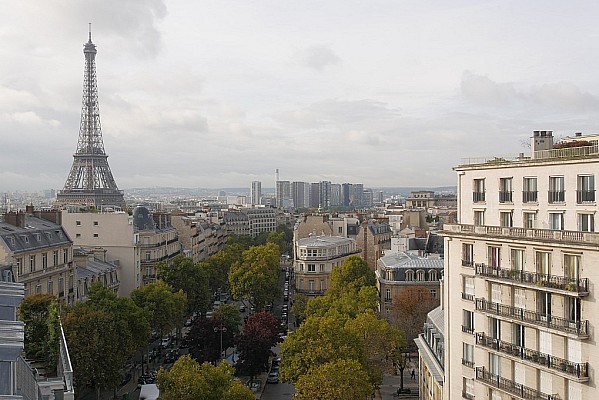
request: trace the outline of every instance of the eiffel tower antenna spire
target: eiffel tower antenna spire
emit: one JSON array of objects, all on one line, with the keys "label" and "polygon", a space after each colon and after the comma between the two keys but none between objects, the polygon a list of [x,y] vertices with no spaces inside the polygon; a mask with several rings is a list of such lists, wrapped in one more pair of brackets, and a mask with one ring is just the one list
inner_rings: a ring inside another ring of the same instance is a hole
[{"label": "eiffel tower antenna spire", "polygon": [[71,170],[63,189],[57,196],[58,205],[80,205],[98,207],[107,206],[125,207],[123,191],[118,190],[108,163],[104,147],[100,121],[97,84],[95,58],[97,52],[95,44],[91,41],[91,22],[89,28],[89,40],[84,45],[85,64],[81,120],[77,148]]}]

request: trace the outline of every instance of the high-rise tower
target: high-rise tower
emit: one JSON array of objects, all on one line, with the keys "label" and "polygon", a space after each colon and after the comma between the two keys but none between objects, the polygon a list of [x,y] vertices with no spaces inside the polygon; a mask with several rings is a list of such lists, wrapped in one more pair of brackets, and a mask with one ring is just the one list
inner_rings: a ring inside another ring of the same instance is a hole
[{"label": "high-rise tower", "polygon": [[93,206],[97,208],[104,206],[111,206],[124,207],[125,203],[122,191],[118,189],[109,166],[104,148],[100,121],[95,60],[97,50],[91,39],[91,27],[90,25],[89,40],[84,45],[85,66],[81,121],[77,148],[71,170],[63,189],[57,196],[57,205],[78,205]]}]

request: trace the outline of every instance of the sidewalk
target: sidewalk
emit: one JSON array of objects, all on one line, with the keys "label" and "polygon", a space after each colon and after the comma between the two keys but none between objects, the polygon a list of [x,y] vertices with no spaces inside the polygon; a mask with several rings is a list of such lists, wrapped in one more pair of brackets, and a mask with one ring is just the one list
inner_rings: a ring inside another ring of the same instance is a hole
[{"label": "sidewalk", "polygon": [[[398,399],[397,391],[400,386],[400,376],[386,374],[383,378],[383,382],[378,390],[375,394],[374,399],[379,400],[391,400]],[[411,380],[410,375],[411,369],[404,370],[404,388],[409,388],[413,392],[411,393],[418,392],[419,386],[418,382],[419,377],[419,373],[416,367],[416,380]]]}]

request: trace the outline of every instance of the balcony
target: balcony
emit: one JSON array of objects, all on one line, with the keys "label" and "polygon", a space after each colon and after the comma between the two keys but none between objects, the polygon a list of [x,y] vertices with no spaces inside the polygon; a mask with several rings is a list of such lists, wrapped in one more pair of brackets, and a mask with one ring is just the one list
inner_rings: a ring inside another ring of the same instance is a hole
[{"label": "balcony", "polygon": [[558,400],[560,399],[559,395],[549,395],[516,382],[500,376],[493,374],[488,371],[486,371],[484,367],[476,367],[476,379],[487,385],[524,399],[537,400]]},{"label": "balcony", "polygon": [[294,290],[298,293],[300,293],[308,295],[322,295],[326,292],[325,291],[324,289],[320,290],[314,289],[301,289],[297,288]]},{"label": "balcony", "polygon": [[461,296],[463,300],[474,301],[475,298],[473,294],[469,294],[462,292]]},{"label": "balcony", "polygon": [[464,260],[463,258],[462,262],[462,266],[473,268],[474,266],[474,262],[471,260]]},{"label": "balcony", "polygon": [[475,395],[467,392],[463,390],[462,392],[462,396],[464,399],[471,400],[475,400]]},{"label": "balcony", "polygon": [[518,239],[539,240],[546,241],[551,240],[559,242],[572,243],[586,243],[596,245],[599,243],[599,232],[593,232],[574,231],[542,229],[533,229],[514,227],[482,226],[463,224],[445,224],[443,234],[450,236],[456,234],[460,234],[469,236],[486,237],[490,236],[497,237],[504,239]]},{"label": "balcony", "polygon": [[578,338],[588,338],[588,320],[578,321],[573,321],[563,318],[527,310],[520,308],[500,304],[487,301],[483,298],[477,298],[475,304],[476,310],[489,314],[505,317],[510,319],[520,321],[537,326],[543,326],[564,333],[573,335]]},{"label": "balcony", "polygon": [[544,274],[519,270],[505,269],[490,267],[484,264],[476,264],[475,267],[476,274],[480,276],[511,282],[518,284],[522,284],[522,286],[565,291],[581,297],[589,295],[589,285],[588,278],[572,278],[560,276]]},{"label": "balcony", "polygon": [[511,203],[512,201],[512,191],[499,191],[499,202],[502,203]]},{"label": "balcony", "polygon": [[551,203],[561,203],[565,202],[565,191],[548,191],[548,202]]},{"label": "balcony", "polygon": [[534,203],[538,202],[538,192],[536,191],[523,191],[522,194],[522,202],[525,203]]},{"label": "balcony", "polygon": [[475,192],[477,191],[473,192],[473,202],[484,202],[485,200],[485,192]]},{"label": "balcony", "polygon": [[595,190],[578,190],[576,191],[577,197],[577,204],[590,203],[594,203],[595,201]]},{"label": "balcony", "polygon": [[468,333],[470,334],[474,334],[474,327],[470,326],[468,326],[462,325],[462,332]]},{"label": "balcony", "polygon": [[470,368],[474,368],[474,362],[469,360],[467,360],[463,358],[462,359],[462,365],[464,365]]},{"label": "balcony", "polygon": [[507,342],[489,337],[482,333],[476,333],[476,344],[483,347],[505,354],[509,356],[521,359],[537,365],[546,367],[553,370],[559,371],[580,382],[588,381],[588,372],[587,363],[576,363],[523,347]]}]

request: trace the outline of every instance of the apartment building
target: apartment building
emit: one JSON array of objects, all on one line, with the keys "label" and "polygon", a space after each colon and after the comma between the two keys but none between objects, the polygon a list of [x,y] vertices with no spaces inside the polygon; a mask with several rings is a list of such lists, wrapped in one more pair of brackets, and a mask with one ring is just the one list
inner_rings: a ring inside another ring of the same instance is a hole
[{"label": "apartment building", "polygon": [[547,399],[578,400],[595,398],[599,393],[594,377],[599,357],[594,319],[599,313],[599,306],[594,289],[599,280],[599,234],[594,231],[597,208],[595,176],[599,175],[599,151],[596,137],[574,136],[563,141],[567,143],[554,146],[552,131],[534,131],[532,138],[530,155],[468,159],[455,168],[458,175],[458,223],[444,225],[445,247],[445,399]]},{"label": "apartment building", "polygon": [[224,212],[223,219],[228,233],[236,235],[247,235],[255,237],[262,233],[269,232],[275,232],[277,225],[277,212],[276,208],[268,207],[258,207],[256,208],[245,208],[238,210],[231,210]]},{"label": "apartment building", "polygon": [[340,266],[346,258],[359,252],[356,246],[356,242],[352,239],[339,236],[310,236],[308,237],[294,241],[294,272],[295,276],[296,292],[311,295],[317,295],[324,294],[325,290],[329,287],[329,275],[335,267]]},{"label": "apartment building", "polygon": [[74,270],[72,256],[72,241],[60,225],[49,220],[34,216],[32,207],[28,207],[27,212],[15,212],[5,213],[0,223],[0,265],[12,266],[12,273],[16,282],[24,284],[24,295],[42,293],[55,294],[60,302],[71,304],[75,301],[74,280]]}]

